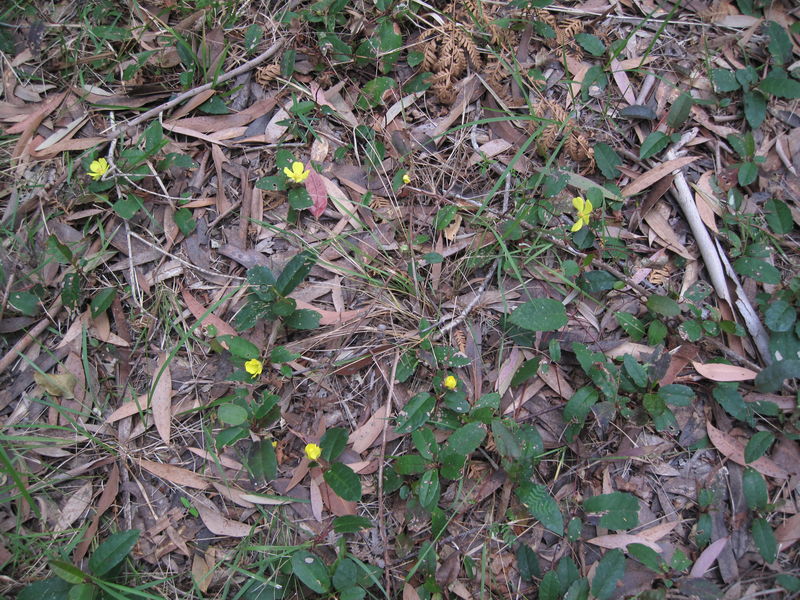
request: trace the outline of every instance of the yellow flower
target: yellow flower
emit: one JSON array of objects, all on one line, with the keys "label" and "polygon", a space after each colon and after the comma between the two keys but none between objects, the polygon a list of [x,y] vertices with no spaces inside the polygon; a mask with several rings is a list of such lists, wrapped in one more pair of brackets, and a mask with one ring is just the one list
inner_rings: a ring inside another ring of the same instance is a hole
[{"label": "yellow flower", "polygon": [[403,183],[407,185],[408,184],[411,182],[411,178],[409,174],[408,173],[404,173],[402,177],[402,179]]},{"label": "yellow flower", "polygon": [[88,175],[95,181],[99,180],[109,169],[109,165],[106,159],[102,158],[91,162],[89,169]]},{"label": "yellow flower", "polygon": [[310,443],[305,446],[305,452],[306,456],[309,460],[314,461],[318,459],[321,455],[322,450],[321,447],[314,443]]},{"label": "yellow flower", "polygon": [[260,360],[256,359],[251,359],[246,362],[244,366],[246,372],[250,374],[254,378],[258,377],[262,373],[263,369],[263,364]]},{"label": "yellow flower", "polygon": [[273,448],[276,448],[278,444],[278,442],[276,441],[272,441],[271,444]]},{"label": "yellow flower", "polygon": [[575,197],[572,201],[573,206],[577,212],[577,220],[570,230],[573,232],[577,232],[585,226],[588,226],[590,221],[590,217],[593,210],[593,206],[590,200],[585,200],[581,197]]},{"label": "yellow flower", "polygon": [[305,181],[311,171],[305,168],[303,163],[298,161],[294,161],[290,170],[287,166],[283,170],[284,174],[292,181],[299,184]]},{"label": "yellow flower", "polygon": [[455,390],[457,386],[457,381],[455,377],[450,375],[444,379],[443,384],[444,387],[449,390]]}]

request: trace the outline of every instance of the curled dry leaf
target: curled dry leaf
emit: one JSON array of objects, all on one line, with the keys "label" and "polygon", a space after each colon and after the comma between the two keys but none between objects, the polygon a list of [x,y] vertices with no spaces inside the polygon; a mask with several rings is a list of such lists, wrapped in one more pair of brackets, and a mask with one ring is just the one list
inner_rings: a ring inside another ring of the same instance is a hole
[{"label": "curled dry leaf", "polygon": [[795,514],[776,528],[775,533],[775,537],[781,551],[784,551],[797,542],[800,541],[800,514]]},{"label": "curled dry leaf", "polygon": [[224,535],[234,537],[246,537],[251,532],[251,527],[246,524],[226,517],[219,512],[214,504],[209,500],[196,498],[193,503],[206,527],[213,533],[217,535]]},{"label": "curled dry leaf", "polygon": [[655,542],[668,534],[678,525],[678,521],[663,523],[635,534],[612,534],[599,536],[589,540],[589,543],[608,549],[624,549],[630,544],[635,543],[642,544],[649,547],[655,551],[660,553],[663,549]]},{"label": "curled dry leaf", "polygon": [[693,361],[692,364],[696,371],[702,376],[711,380],[721,382],[744,381],[755,379],[757,373],[749,369],[732,365],[712,363],[701,363]]},{"label": "curled dry leaf", "polygon": [[370,447],[382,432],[384,425],[386,406],[382,404],[373,414],[366,423],[351,433],[348,440],[352,444],[352,448],[356,453],[360,454]]},{"label": "curled dry leaf", "polygon": [[752,462],[747,463],[744,458],[744,445],[734,438],[718,429],[709,422],[706,425],[709,439],[721,454],[730,460],[743,466],[751,466],[764,475],[770,477],[777,479],[788,479],[789,475],[785,470],[770,459],[766,457],[762,457]]}]

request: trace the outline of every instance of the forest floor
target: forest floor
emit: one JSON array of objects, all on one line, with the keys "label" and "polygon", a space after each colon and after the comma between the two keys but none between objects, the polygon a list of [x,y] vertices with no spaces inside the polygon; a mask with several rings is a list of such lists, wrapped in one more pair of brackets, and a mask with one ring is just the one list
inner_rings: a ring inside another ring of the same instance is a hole
[{"label": "forest floor", "polygon": [[800,324],[800,19],[790,0],[649,0],[398,2],[392,0],[72,2],[9,1],[0,12],[0,596],[12,598],[442,598],[800,598]]}]

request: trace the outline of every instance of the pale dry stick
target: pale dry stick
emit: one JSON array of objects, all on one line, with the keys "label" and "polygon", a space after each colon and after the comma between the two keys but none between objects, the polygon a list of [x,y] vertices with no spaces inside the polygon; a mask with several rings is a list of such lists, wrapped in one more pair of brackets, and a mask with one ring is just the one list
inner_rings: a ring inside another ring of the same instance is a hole
[{"label": "pale dry stick", "polygon": [[0,321],[2,321],[6,305],[7,305],[8,299],[10,297],[11,289],[15,281],[15,274],[12,272],[9,276],[7,282],[3,295],[2,300],[0,300]]},{"label": "pale dry stick", "polygon": [[781,135],[776,139],[775,148],[778,155],[781,160],[786,168],[792,175],[797,176],[797,172],[792,163],[791,159],[786,152],[783,145],[784,136]]},{"label": "pale dry stick", "polygon": [[170,109],[195,96],[252,69],[267,60],[279,51],[286,40],[280,39],[264,52],[236,68],[220,76],[213,81],[191,89],[160,105],[144,113],[130,121],[118,130],[114,129],[106,138],[110,139],[117,138],[130,129],[143,122]]},{"label": "pale dry stick", "polygon": [[48,316],[44,318],[38,323],[17,342],[0,360],[0,375],[9,368],[15,361],[27,348],[48,326],[62,308],[62,300],[59,295],[53,303],[48,311]]},{"label": "pale dry stick", "polygon": [[201,267],[195,265],[169,252],[164,250],[135,233],[131,231],[127,233],[132,237],[138,240],[160,253],[192,269],[212,277],[223,277],[233,280],[246,281],[246,278],[217,272],[210,271]]},{"label": "pale dry stick", "polygon": [[[769,352],[767,335],[755,311],[743,291],[737,276],[731,267],[727,269],[728,275],[734,283],[737,299],[732,300],[725,276],[723,253],[721,246],[713,241],[698,212],[690,188],[681,169],[673,173],[673,196],[681,208],[696,240],[713,285],[718,295],[732,306],[736,306],[745,321],[746,326],[755,343],[762,360],[768,365],[772,362]],[[697,135],[698,129],[694,128],[682,136],[680,140],[665,153],[665,160],[672,160],[678,157],[680,149]]]},{"label": "pale dry stick", "polygon": [[387,442],[387,431],[394,393],[394,387],[396,372],[400,357],[400,350],[397,348],[391,371],[389,382],[389,388],[386,400],[382,433],[378,475],[378,505],[379,532],[382,541],[384,554],[385,576],[385,584],[387,597],[391,597],[391,576],[389,567],[388,542],[385,520],[384,509],[383,478],[386,448]]}]

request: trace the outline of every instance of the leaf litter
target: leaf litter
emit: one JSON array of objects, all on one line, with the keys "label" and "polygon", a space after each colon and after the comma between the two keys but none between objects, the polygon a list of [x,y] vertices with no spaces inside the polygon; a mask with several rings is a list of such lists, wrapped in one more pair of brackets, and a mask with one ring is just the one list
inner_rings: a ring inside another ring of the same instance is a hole
[{"label": "leaf litter", "polygon": [[[4,438],[2,593],[12,595],[51,573],[25,536],[34,533],[53,547],[70,547],[75,567],[89,569],[91,550],[116,531],[140,530],[131,558],[169,577],[158,590],[257,597],[259,567],[301,594],[338,590],[334,557],[381,568],[359,586],[386,597],[578,595],[611,598],[647,591],[661,599],[672,586],[688,597],[778,596],[798,590],[798,390],[800,334],[797,330],[800,122],[797,112],[800,27],[792,3],[603,3],[400,3],[300,2],[287,9],[246,4],[224,29],[220,14],[168,4],[158,13],[112,9],[122,28],[86,12],[67,16],[87,31],[64,30],[80,56],[64,54],[55,29],[4,16],[0,119],[4,134],[0,328],[0,417]],[[310,249],[317,258],[274,309],[245,322],[258,266],[288,279],[292,259]],[[304,446],[338,427],[345,431],[334,480],[302,454]],[[266,391],[275,395],[272,423],[246,412]],[[260,380],[236,379],[246,358],[265,361]],[[295,548],[267,564],[250,547]],[[310,172],[297,186],[281,174],[296,161]],[[93,183],[88,166],[103,157],[111,168]],[[333,534],[356,516],[367,517],[368,528]],[[81,85],[65,87],[60,71],[81,75]],[[349,472],[359,482],[361,502],[342,499],[353,494]],[[126,48],[114,43],[121,31],[135,33]],[[448,437],[478,450],[459,455]],[[218,443],[238,426],[243,428],[235,443]],[[577,216],[575,197],[594,210]]]}]

